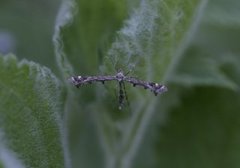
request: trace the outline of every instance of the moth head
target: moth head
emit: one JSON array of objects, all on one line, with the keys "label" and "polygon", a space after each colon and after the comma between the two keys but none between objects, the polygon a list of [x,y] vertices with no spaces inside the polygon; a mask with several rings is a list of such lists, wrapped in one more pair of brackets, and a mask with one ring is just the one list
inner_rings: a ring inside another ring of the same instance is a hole
[{"label": "moth head", "polygon": [[115,77],[116,77],[116,78],[119,82],[124,80],[125,75],[124,75],[122,71],[118,71],[118,72]]}]

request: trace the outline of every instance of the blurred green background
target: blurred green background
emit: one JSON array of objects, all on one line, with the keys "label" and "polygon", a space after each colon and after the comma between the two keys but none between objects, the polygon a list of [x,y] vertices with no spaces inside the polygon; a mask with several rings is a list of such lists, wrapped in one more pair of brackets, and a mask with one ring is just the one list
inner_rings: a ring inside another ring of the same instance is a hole
[{"label": "blurred green background", "polygon": [[[240,76],[240,0],[210,0],[204,8],[198,21],[193,20],[194,31],[191,32],[188,41],[182,48],[180,56],[173,57],[170,63],[173,67],[169,73],[162,78],[169,88],[169,92],[158,99],[154,107],[154,117],[147,123],[148,127],[131,162],[132,167],[141,168],[147,167],[156,168],[236,168],[240,167],[240,94],[239,90]],[[0,54],[14,53],[19,58],[36,62],[47,67],[53,71],[56,76],[64,80],[63,69],[59,70],[54,52],[53,36],[56,18],[61,5],[61,0],[0,0]],[[79,11],[80,17],[73,25],[64,27],[62,38],[65,44],[65,51],[68,55],[76,73],[93,74],[98,73],[100,64],[104,64],[104,56],[114,40],[118,31],[124,24],[124,19],[127,19],[140,1],[126,1],[116,2],[107,0],[97,2],[93,1],[78,1],[81,7]],[[104,104],[109,105],[111,100],[104,98],[100,101],[95,98],[101,99],[102,93],[94,92],[90,87],[77,96],[82,101],[78,104],[94,101],[98,102],[94,106],[82,107],[74,112],[69,114],[67,124],[69,131],[69,147],[72,167],[104,167],[103,151],[101,144],[102,138],[94,125],[96,114],[86,112],[93,111],[100,112],[99,102],[109,101]],[[136,68],[143,77],[149,77],[142,72]],[[161,69],[161,77],[167,72]],[[144,101],[144,96],[139,96],[139,100]],[[174,0],[167,0],[170,5]],[[109,4],[101,6],[101,2]],[[135,101],[134,107],[139,106]],[[109,111],[110,108],[102,108]]]},{"label": "blurred green background", "polygon": [[50,68],[56,72],[56,66],[54,54],[54,50],[52,40],[54,30],[54,26],[56,17],[61,1],[59,0],[50,0],[52,1],[45,0],[41,1],[37,0],[26,0],[22,1],[14,0],[1,0],[0,3],[0,50],[2,54],[13,53],[21,59],[24,58],[37,62]]}]

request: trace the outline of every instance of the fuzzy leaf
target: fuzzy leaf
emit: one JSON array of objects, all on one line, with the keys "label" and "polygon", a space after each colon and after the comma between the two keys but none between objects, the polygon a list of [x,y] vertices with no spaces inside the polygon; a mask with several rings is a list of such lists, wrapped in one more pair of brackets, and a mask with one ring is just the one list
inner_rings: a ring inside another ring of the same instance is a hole
[{"label": "fuzzy leaf", "polygon": [[[106,67],[107,71],[115,69],[122,69],[126,72],[131,71],[137,75],[148,81],[168,81],[168,77],[172,69],[187,46],[188,46],[199,20],[199,18],[202,14],[206,1],[187,1],[142,1],[126,23],[124,27],[119,32],[116,40],[113,44],[106,59]],[[113,110],[109,108],[109,103],[106,108],[111,114],[107,116],[102,115],[99,122],[103,132],[103,136],[106,142],[108,161],[108,167],[130,167],[142,161],[137,159],[133,161],[134,157],[141,157],[145,152],[139,153],[144,136],[151,122],[151,117],[156,113],[164,113],[164,110],[160,110],[156,107],[159,103],[157,98],[151,94],[147,94],[145,91],[135,88],[130,90],[131,105],[129,114],[125,117],[112,117]],[[146,164],[137,164],[137,167],[148,167],[148,159],[142,159]],[[101,97],[100,105],[110,100],[103,99],[103,93]],[[155,161],[154,153],[149,153],[148,157]],[[113,127],[109,130],[106,130],[107,127]],[[119,113],[116,109],[114,113]],[[161,122],[164,120],[160,120],[156,122]]]},{"label": "fuzzy leaf", "polygon": [[[199,28],[187,49],[175,65],[168,77],[170,90],[157,106],[158,111],[155,115],[150,131],[145,135],[149,138],[144,139],[140,153],[145,152],[136,159],[141,161],[136,164],[136,167],[167,167],[185,168],[200,167],[229,167],[234,168],[240,166],[239,157],[239,122],[239,104],[240,96],[239,87],[240,83],[239,76],[240,72],[239,63],[240,65],[239,38],[239,20],[237,19],[240,15],[239,8],[240,2],[233,0],[228,1],[220,0],[222,1],[213,0],[208,3],[205,13],[199,26]],[[147,157],[153,153],[155,158]]]},{"label": "fuzzy leaf", "polygon": [[67,74],[64,75],[72,75],[73,71],[69,71],[69,62],[77,73],[81,73],[86,72],[90,73],[95,72],[98,68],[99,62],[101,62],[104,53],[111,43],[113,39],[113,34],[121,25],[121,20],[125,17],[126,13],[126,7],[124,3],[116,1],[108,0],[102,0],[98,1],[90,0],[64,0],[59,11],[56,22],[55,28],[54,41],[57,59],[60,68]]},{"label": "fuzzy leaf", "polygon": [[[56,23],[54,38],[55,49],[59,68],[62,72],[65,80],[73,75],[96,75],[100,73],[96,70],[101,66],[101,72],[107,74],[115,74],[117,69],[121,69],[125,72],[132,70],[134,74],[146,80],[163,81],[167,82],[168,77],[173,68],[192,38],[193,33],[199,20],[198,18],[202,15],[202,10],[206,2],[205,0],[194,0],[160,1],[156,0],[148,1],[134,1],[125,4],[121,1],[100,1],[96,2],[80,0],[76,1],[72,0],[65,0],[62,5]],[[141,155],[138,151],[146,130],[151,122],[151,117],[155,112],[159,112],[156,107],[159,99],[143,90],[131,89],[127,87],[130,92],[131,106],[122,111],[119,111],[117,101],[112,93],[114,87],[110,84],[110,86],[102,87],[98,86],[96,92],[93,85],[88,88],[73,89],[69,87],[69,94],[66,111],[67,117],[67,122],[71,124],[68,129],[70,152],[73,167],[130,167],[141,161],[133,159],[137,156]],[[123,23],[123,19],[128,13],[129,17]],[[149,157],[155,159],[154,152]],[[125,12],[128,6],[129,13]],[[103,160],[103,152],[105,155],[105,160]]]},{"label": "fuzzy leaf", "polygon": [[[90,0],[64,0],[60,8],[56,21],[54,37],[53,37],[57,62],[65,82],[71,76],[78,74],[80,75],[98,73],[99,62],[102,62],[102,58],[113,39],[114,32],[121,26],[122,20],[126,14],[126,6],[122,1],[102,0],[98,1]],[[103,156],[103,152],[101,149],[97,131],[95,125],[95,117],[96,108],[92,110],[90,106],[94,99],[95,95],[93,89],[87,89],[84,91],[77,90],[67,82],[69,94],[68,95],[65,109],[66,119],[66,126],[69,126],[65,132],[68,138],[68,142],[72,167],[100,167],[104,165]]]},{"label": "fuzzy leaf", "polygon": [[209,3],[207,8],[206,13],[203,17],[202,23],[199,26],[199,30],[193,40],[190,47],[188,49],[184,54],[184,55],[175,68],[174,72],[169,80],[173,82],[189,86],[194,85],[209,85],[228,88],[231,89],[235,89],[235,90],[239,88],[239,81],[235,74],[240,70],[238,65],[239,61],[238,53],[239,54],[238,44],[239,40],[239,20],[235,19],[236,17],[240,15],[238,8],[240,4],[236,0],[232,0],[228,2],[222,1],[217,1],[217,6],[215,1]]},{"label": "fuzzy leaf", "polygon": [[18,62],[14,56],[0,56],[0,97],[1,101],[0,106],[0,129],[4,134],[3,139],[9,149],[15,153],[22,163],[28,167],[64,167],[63,152],[61,138],[61,119],[60,114],[62,106],[61,105],[61,99],[62,89],[59,82],[49,70],[32,62],[24,61]]}]

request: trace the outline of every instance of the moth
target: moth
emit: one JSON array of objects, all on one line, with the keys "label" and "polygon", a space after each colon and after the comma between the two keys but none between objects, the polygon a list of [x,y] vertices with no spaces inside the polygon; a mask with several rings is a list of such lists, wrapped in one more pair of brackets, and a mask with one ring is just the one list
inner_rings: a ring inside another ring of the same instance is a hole
[{"label": "moth", "polygon": [[83,85],[86,85],[91,84],[96,82],[100,82],[103,84],[108,81],[114,81],[118,82],[119,88],[118,103],[119,101],[119,109],[123,109],[122,108],[124,104],[124,99],[126,98],[125,83],[126,82],[132,84],[133,87],[138,86],[142,87],[145,89],[147,89],[154,93],[156,97],[159,94],[166,92],[168,90],[166,86],[158,83],[153,82],[149,82],[137,79],[138,78],[128,76],[123,73],[123,71],[119,70],[116,75],[109,75],[89,76],[73,76],[69,79],[72,84],[78,88]]}]

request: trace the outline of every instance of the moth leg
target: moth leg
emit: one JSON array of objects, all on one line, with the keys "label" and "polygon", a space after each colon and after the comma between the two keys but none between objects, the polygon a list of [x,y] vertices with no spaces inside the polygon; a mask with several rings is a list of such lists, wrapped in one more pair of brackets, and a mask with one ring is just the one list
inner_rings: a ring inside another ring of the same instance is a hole
[{"label": "moth leg", "polygon": [[129,99],[128,98],[126,90],[125,83],[123,81],[122,86],[123,84],[123,89],[126,101],[128,107],[130,107]]},{"label": "moth leg", "polygon": [[123,82],[121,82],[123,81],[119,82],[119,110],[121,110],[123,106],[124,102],[124,95],[123,86]]}]

